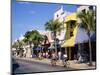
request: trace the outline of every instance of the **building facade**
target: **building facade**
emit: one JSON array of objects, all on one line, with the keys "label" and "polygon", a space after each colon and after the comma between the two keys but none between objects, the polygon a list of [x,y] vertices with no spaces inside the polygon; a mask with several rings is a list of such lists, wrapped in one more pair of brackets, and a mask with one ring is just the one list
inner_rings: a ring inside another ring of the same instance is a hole
[{"label": "building facade", "polygon": [[77,13],[75,12],[73,13],[69,14],[71,15],[66,16],[65,21],[66,25],[66,29],[65,40],[63,44],[62,43],[62,47],[66,48],[65,49],[65,51],[68,56],[69,61],[70,60],[75,58],[74,57],[76,51],[75,50],[75,46],[74,48],[75,44],[75,40],[77,32],[78,25],[77,24]]},{"label": "building facade", "polygon": [[60,45],[63,41],[64,42],[66,30],[65,17],[70,14],[70,12],[64,11],[63,7],[62,5],[59,9],[58,8],[54,14],[54,20],[58,19],[58,21],[62,23],[61,27],[62,29],[60,33],[61,34],[57,33],[56,36],[57,34],[57,39],[61,40],[59,41]]},{"label": "building facade", "polygon": [[[87,6],[80,6],[76,9],[78,10],[74,13],[69,14],[71,15],[66,16],[65,20],[66,26],[66,37],[65,41],[62,45],[63,48],[65,48],[65,50],[68,56],[69,60],[73,60],[74,58],[74,56],[78,56],[79,53],[82,59],[83,62],[83,59],[87,59],[88,61],[89,57],[89,50],[88,37],[86,31],[84,29],[80,28],[81,24],[81,20],[76,16],[80,13],[86,11],[86,12],[90,9],[95,10],[95,7]],[[95,51],[96,48],[96,38],[94,38],[95,41],[91,42],[92,48],[92,56],[93,60],[96,60],[96,49]],[[96,37],[95,32],[91,32],[91,38]],[[83,41],[87,40],[86,41],[86,42]],[[94,17],[95,19],[95,16]]]}]

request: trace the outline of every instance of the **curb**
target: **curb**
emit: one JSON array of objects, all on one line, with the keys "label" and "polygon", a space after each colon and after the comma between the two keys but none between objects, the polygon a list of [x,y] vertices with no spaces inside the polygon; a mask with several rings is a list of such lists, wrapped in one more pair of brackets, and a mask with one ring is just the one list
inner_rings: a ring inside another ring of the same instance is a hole
[{"label": "curb", "polygon": [[[69,67],[71,68],[80,69],[96,69],[96,67],[94,66],[89,67],[88,65],[83,63],[84,64],[77,64],[76,62],[76,65],[73,61],[69,61],[70,63]],[[40,61],[39,59],[33,58],[20,58],[16,57],[15,59],[21,59],[27,61],[35,62],[45,64],[51,65],[50,60],[51,59],[43,59]],[[60,66],[64,66],[60,63],[62,62],[59,62],[55,65]],[[44,62],[45,61],[46,61],[48,62]],[[48,60],[49,60],[50,61],[48,61]]]}]

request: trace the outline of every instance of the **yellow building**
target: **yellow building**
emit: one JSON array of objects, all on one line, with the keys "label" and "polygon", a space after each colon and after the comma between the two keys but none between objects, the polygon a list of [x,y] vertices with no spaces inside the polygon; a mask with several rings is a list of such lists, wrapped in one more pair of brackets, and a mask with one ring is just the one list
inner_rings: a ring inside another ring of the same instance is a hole
[{"label": "yellow building", "polygon": [[74,58],[74,52],[75,48],[74,50],[75,42],[75,40],[78,28],[77,19],[77,13],[71,13],[70,15],[66,16],[65,20],[66,26],[66,33],[65,40],[61,47],[65,48],[65,52],[67,53],[69,60]]},{"label": "yellow building", "polygon": [[[81,12],[88,11],[90,9],[96,10],[95,9],[95,7],[87,6],[79,6],[77,10],[77,12],[72,13],[65,17],[66,28],[66,32],[65,37],[66,35],[64,43],[60,46],[63,48],[65,48],[65,52],[67,53],[69,60],[73,60],[74,59],[74,55],[75,57],[78,53],[87,60],[89,60],[89,57],[88,57],[90,53],[89,52],[89,45],[87,33],[85,29],[84,28],[80,28],[81,24],[81,19],[78,18],[77,15],[78,14]],[[95,30],[93,34],[91,31],[91,38],[92,42],[91,40],[92,52],[92,60],[96,61],[96,35]],[[94,36],[94,39],[92,39],[93,38]],[[88,56],[85,56],[86,55]]]}]

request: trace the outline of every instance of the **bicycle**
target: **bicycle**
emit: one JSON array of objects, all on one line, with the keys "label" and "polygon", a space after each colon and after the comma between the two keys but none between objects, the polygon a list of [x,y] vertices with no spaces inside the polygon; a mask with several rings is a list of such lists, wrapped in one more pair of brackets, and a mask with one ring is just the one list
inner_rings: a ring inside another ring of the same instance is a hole
[{"label": "bicycle", "polygon": [[52,66],[56,66],[56,64],[57,60],[55,59],[51,59],[51,64]]},{"label": "bicycle", "polygon": [[63,62],[63,66],[68,68],[70,65],[69,61],[66,59],[64,59]]}]

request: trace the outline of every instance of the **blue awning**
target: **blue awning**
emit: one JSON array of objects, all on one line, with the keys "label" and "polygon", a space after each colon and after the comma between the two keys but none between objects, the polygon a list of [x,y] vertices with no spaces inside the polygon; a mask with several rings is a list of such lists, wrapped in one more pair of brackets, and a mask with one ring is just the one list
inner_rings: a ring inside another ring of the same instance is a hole
[{"label": "blue awning", "polygon": [[[75,44],[88,42],[89,38],[87,34],[86,30],[80,27],[79,26],[76,37]],[[96,41],[96,33],[92,31],[90,33],[91,41]]]},{"label": "blue awning", "polygon": [[41,50],[43,49],[40,47],[38,47],[34,50],[38,50],[36,51]]}]

